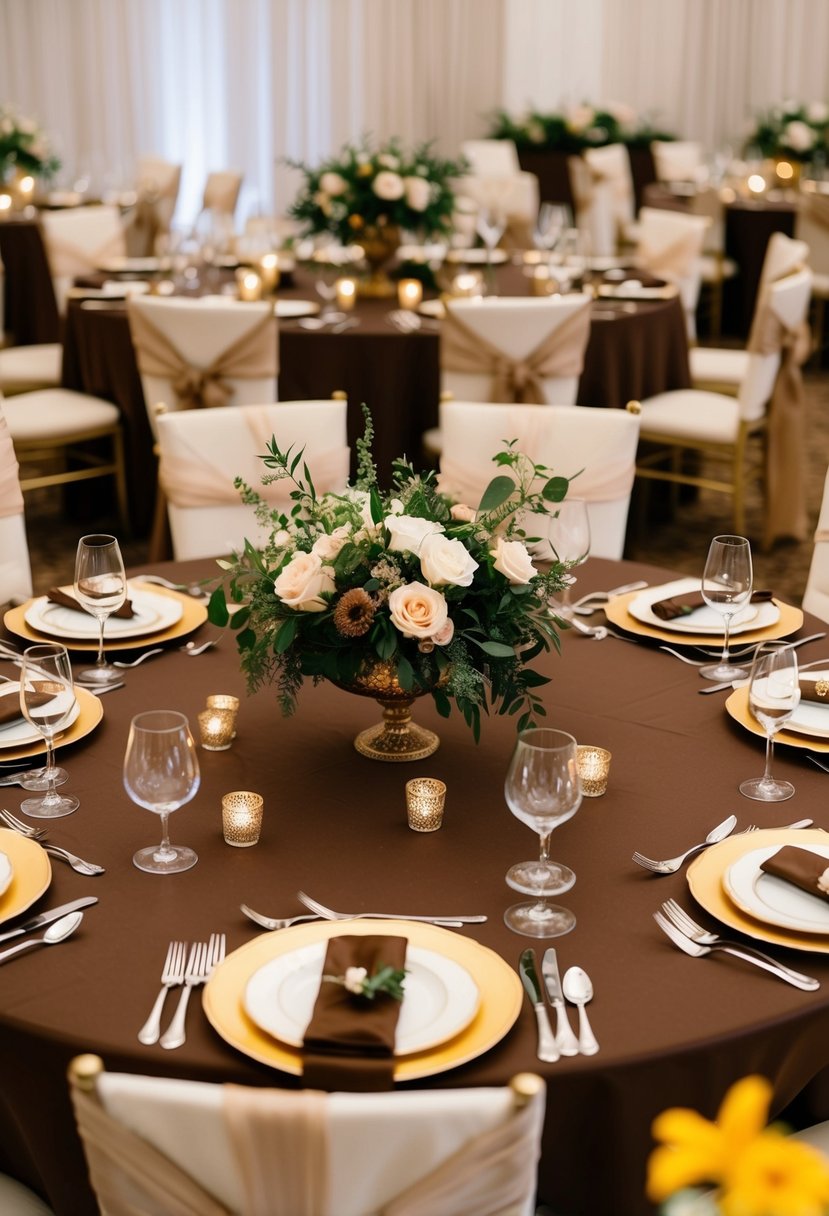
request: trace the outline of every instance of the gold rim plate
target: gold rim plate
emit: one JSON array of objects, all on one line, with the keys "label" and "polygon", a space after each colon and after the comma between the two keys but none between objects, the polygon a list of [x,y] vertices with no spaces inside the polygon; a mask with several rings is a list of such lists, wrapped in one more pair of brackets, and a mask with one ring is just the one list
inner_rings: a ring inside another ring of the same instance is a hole
[{"label": "gold rim plate", "polygon": [[[181,602],[183,615],[175,624],[156,632],[149,632],[138,637],[131,637],[105,642],[107,652],[141,648],[181,638],[199,628],[207,619],[207,606],[192,597],[152,584],[143,584],[137,579],[135,585],[157,594],[171,597]],[[55,642],[55,638],[32,629],[25,620],[25,615],[33,600],[7,611],[4,618],[5,627],[12,633],[31,642]],[[69,650],[97,653],[98,646],[97,640],[60,638]]]},{"label": "gold rim plate", "polygon": [[415,1080],[455,1068],[491,1049],[508,1033],[518,1016],[524,992],[516,972],[494,951],[440,927],[415,922],[356,920],[312,923],[260,935],[231,954],[217,967],[204,990],[203,1005],[208,1020],[226,1042],[252,1059],[296,1076],[303,1075],[302,1052],[284,1045],[258,1028],[244,1012],[243,999],[248,980],[266,962],[300,947],[345,934],[404,936],[413,944],[437,952],[465,967],[478,986],[481,998],[480,1009],[468,1026],[452,1039],[432,1048],[395,1061],[394,1076],[396,1081]]},{"label": "gold rim plate", "polygon": [[0,851],[6,854],[13,868],[13,879],[0,898],[0,924],[7,922],[29,908],[49,887],[51,879],[51,865],[47,854],[37,842],[8,829],[0,829]]},{"label": "gold rim plate", "polygon": [[[103,716],[103,706],[99,697],[76,685],[75,692],[80,711],[73,724],[55,738],[55,746],[59,748],[75,742],[89,734],[97,727]],[[0,757],[3,761],[23,759],[40,755],[46,752],[45,740],[41,740],[15,748],[5,748],[0,751]]]},{"label": "gold rim plate", "polygon": [[[628,606],[642,591],[634,591],[611,599],[604,608],[608,621],[629,633],[651,638],[677,646],[700,646],[715,648],[722,643],[723,635],[708,633],[693,634],[658,628],[636,620],[628,611]],[[774,602],[780,610],[780,618],[775,624],[759,629],[741,631],[734,639],[734,645],[752,644],[789,636],[803,625],[803,611],[775,598]]]},{"label": "gold rim plate", "polygon": [[[749,689],[747,685],[734,690],[726,700],[725,707],[731,717],[751,733],[766,739],[766,732],[752,714],[749,705]],[[829,739],[780,729],[774,736],[775,745],[780,744],[816,752],[829,752]]]},{"label": "gold rim plate", "polygon": [[724,924],[758,940],[812,953],[829,953],[829,938],[824,934],[813,934],[793,931],[770,925],[749,915],[734,903],[725,892],[723,878],[729,867],[743,855],[756,849],[774,845],[793,845],[806,848],[810,845],[825,846],[829,840],[826,832],[818,829],[796,829],[766,829],[735,835],[709,848],[690,864],[687,874],[689,888],[695,900],[707,911]]}]

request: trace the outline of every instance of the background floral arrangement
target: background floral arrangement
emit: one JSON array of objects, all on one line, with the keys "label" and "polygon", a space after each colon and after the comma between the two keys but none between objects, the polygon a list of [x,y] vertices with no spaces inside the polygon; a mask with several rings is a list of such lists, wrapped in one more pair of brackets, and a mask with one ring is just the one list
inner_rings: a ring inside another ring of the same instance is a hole
[{"label": "background floral arrangement", "polygon": [[365,141],[359,145],[345,145],[338,154],[314,169],[294,161],[294,167],[301,169],[305,176],[304,184],[289,213],[304,223],[308,233],[331,232],[344,245],[358,241],[368,227],[397,227],[427,236],[450,231],[454,202],[452,181],[465,171],[465,162],[440,159],[432,154],[428,143],[406,151],[396,139],[375,148]]},{"label": "background floral arrangement", "polygon": [[[243,553],[224,566],[227,576],[210,600],[211,621],[236,628],[242,667],[251,690],[273,682],[284,714],[292,713],[304,677],[325,678],[348,687],[366,664],[390,663],[401,689],[431,693],[441,715],[448,716],[453,698],[478,740],[481,714],[496,706],[501,714],[515,714],[519,730],[546,714],[536,690],[549,681],[526,664],[559,641],[549,600],[569,579],[563,564],[553,563],[542,573],[533,564],[523,523],[565,498],[569,483],[508,445],[494,459],[501,470],[487,488],[477,509],[453,503],[439,491],[434,472],[418,474],[405,461],[394,462],[392,491],[381,492],[371,454],[372,424],[366,413],[366,433],[357,443],[359,457],[357,482],[342,494],[328,493],[318,498],[301,453],[281,452],[274,438],[263,461],[271,471],[262,480],[289,479],[293,504],[289,516],[269,506],[258,492],[237,479],[237,487],[271,537],[261,553],[248,542]],[[224,587],[241,608],[229,617]]]},{"label": "background floral arrangement", "polygon": [[522,115],[513,117],[503,110],[497,111],[491,123],[490,135],[495,138],[512,139],[520,149],[557,150],[576,153],[588,148],[620,143],[636,146],[644,146],[655,140],[670,140],[676,136],[656,129],[647,118],[639,116],[633,108],[623,103],[610,102],[599,106],[583,103],[558,112],[545,113],[532,109]]},{"label": "background floral arrangement", "polygon": [[[772,1095],[772,1085],[762,1076],[748,1076],[735,1083],[725,1096],[714,1122],[689,1109],[675,1108],[665,1111],[654,1121],[653,1134],[660,1143],[648,1161],[647,1193],[652,1202],[664,1202],[663,1216],[825,1216],[829,1209],[829,1163],[815,1148],[786,1136],[781,1126],[766,1127]],[[695,1189],[707,1182],[709,1190]]]},{"label": "background floral arrangement", "polygon": [[802,104],[789,100],[759,115],[747,134],[745,149],[758,148],[764,157],[786,157],[805,162],[812,160],[817,155],[826,158],[829,153],[829,104],[819,101]]},{"label": "background floral arrangement", "polygon": [[17,169],[34,176],[49,177],[60,167],[60,161],[55,155],[46,136],[33,119],[20,113],[12,106],[1,106],[0,111],[0,180],[4,179]]}]

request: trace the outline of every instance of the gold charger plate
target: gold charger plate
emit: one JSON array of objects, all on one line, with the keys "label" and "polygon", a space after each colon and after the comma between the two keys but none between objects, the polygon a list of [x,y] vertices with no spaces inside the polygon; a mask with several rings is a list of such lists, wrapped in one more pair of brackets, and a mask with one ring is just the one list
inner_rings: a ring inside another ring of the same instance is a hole
[{"label": "gold charger plate", "polygon": [[251,1058],[299,1077],[303,1071],[302,1053],[283,1044],[258,1028],[243,1010],[243,995],[249,979],[262,965],[297,948],[341,935],[401,935],[414,945],[436,951],[467,969],[478,986],[481,998],[479,1010],[468,1026],[453,1038],[433,1048],[395,1060],[394,1077],[397,1081],[414,1080],[452,1069],[480,1055],[496,1045],[512,1027],[520,1011],[524,992],[517,974],[499,955],[471,940],[436,926],[414,922],[356,920],[313,923],[282,930],[277,934],[262,934],[232,953],[216,969],[204,989],[203,1004],[208,1021],[226,1042]]},{"label": "gold charger plate", "polygon": [[[730,694],[725,703],[726,710],[733,719],[750,732],[765,739],[766,732],[752,714],[749,705],[749,686],[744,686],[736,689]],[[798,748],[818,752],[829,752],[829,739],[781,729],[774,734],[775,745],[779,743]]]},{"label": "gold charger plate", "polygon": [[827,833],[818,829],[765,829],[733,836],[709,848],[690,864],[687,873],[688,885],[695,900],[708,912],[726,925],[758,940],[808,952],[829,953],[829,936],[797,932],[773,926],[748,914],[735,904],[726,893],[723,886],[723,876],[730,865],[746,853],[770,845],[791,845],[806,847],[810,845],[826,845],[829,841]]},{"label": "gold charger plate", "polygon": [[[103,706],[99,697],[76,685],[75,692],[80,712],[71,726],[57,736],[55,743],[58,748],[76,742],[90,733],[97,727],[103,716]],[[37,756],[46,752],[45,740],[41,740],[17,747],[0,749],[0,760],[18,760]]]},{"label": "gold charger plate", "polygon": [[[636,620],[627,610],[628,606],[642,591],[635,591],[612,598],[604,607],[605,614],[610,622],[632,634],[651,638],[677,646],[700,646],[715,648],[722,643],[723,634],[702,633],[696,634],[659,628]],[[780,611],[780,618],[775,624],[758,629],[742,631],[732,639],[735,646],[786,637],[801,627],[803,623],[803,614],[801,610],[774,598],[774,602]]]},{"label": "gold charger plate", "polygon": [[0,924],[7,922],[29,908],[48,889],[51,879],[51,865],[47,854],[37,842],[6,829],[0,829],[0,852],[7,854],[13,869],[13,879],[0,899]]},{"label": "gold charger plate", "polygon": [[[105,637],[106,651],[117,651],[140,648],[178,639],[185,636],[204,624],[207,619],[207,605],[191,597],[153,584],[142,584],[139,579],[135,584],[154,594],[173,598],[181,602],[183,611],[180,619],[174,624],[160,631],[143,634],[139,636],[110,641]],[[38,632],[29,626],[24,617],[33,600],[29,600],[23,604],[9,610],[4,616],[4,624],[10,632],[33,643],[56,641],[55,637]],[[98,653],[98,640],[60,638],[68,650]]]}]

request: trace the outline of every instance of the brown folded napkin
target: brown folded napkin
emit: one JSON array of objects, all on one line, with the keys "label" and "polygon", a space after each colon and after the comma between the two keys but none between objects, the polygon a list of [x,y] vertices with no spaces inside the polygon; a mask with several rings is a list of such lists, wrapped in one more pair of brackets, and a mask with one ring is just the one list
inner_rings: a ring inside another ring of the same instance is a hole
[{"label": "brown folded napkin", "polygon": [[[693,591],[651,603],[651,609],[656,616],[665,621],[670,621],[682,616],[686,616],[705,606],[705,602],[700,591]],[[770,602],[773,597],[773,592],[769,590],[756,590],[751,594],[750,603]]]},{"label": "brown folded napkin", "polygon": [[[19,694],[16,688],[14,691],[0,695],[0,728],[24,719],[20,706]],[[45,704],[52,699],[52,693],[37,693],[29,697],[29,703],[34,707]]]},{"label": "brown folded napkin", "polygon": [[[48,591],[48,601],[75,611],[82,612],[87,615],[92,615],[77,600],[74,596],[55,586]],[[132,619],[135,615],[131,602],[128,598],[123,605],[112,613],[114,617],[122,619]]]},{"label": "brown folded napkin", "polygon": [[[829,867],[829,860],[807,850],[793,846],[784,846],[760,865],[761,870],[791,883],[823,900],[829,900],[829,890],[821,890],[818,886],[818,881]],[[829,889],[829,880],[826,885]]]},{"label": "brown folded napkin", "polygon": [[[799,681],[801,700],[816,703],[829,705],[829,680],[824,674],[810,680],[802,676]],[[826,667],[829,668],[829,660]]]},{"label": "brown folded napkin", "polygon": [[[313,1014],[304,1037],[304,1083],[307,1088],[327,1090],[372,1091],[391,1089],[393,1081],[395,1032],[400,1011],[400,1002],[383,993],[370,1000],[356,996],[334,982],[321,982]],[[323,975],[343,976],[349,967],[365,967],[370,976],[384,966],[404,969],[407,943],[406,938],[387,936],[345,936],[330,938],[323,967]]]}]

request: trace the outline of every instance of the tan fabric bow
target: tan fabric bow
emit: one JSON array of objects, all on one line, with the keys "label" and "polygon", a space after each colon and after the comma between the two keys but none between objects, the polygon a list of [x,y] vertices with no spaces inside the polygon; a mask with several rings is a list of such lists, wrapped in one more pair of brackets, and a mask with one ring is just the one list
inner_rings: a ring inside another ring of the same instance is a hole
[{"label": "tan fabric bow", "polygon": [[546,404],[542,380],[552,377],[573,378],[582,374],[584,352],[590,332],[590,309],[587,303],[571,315],[523,359],[514,360],[476,333],[453,312],[451,302],[447,302],[445,317],[441,327],[441,365],[443,370],[461,373],[484,373],[491,377],[490,401],[530,404]]},{"label": "tan fabric bow", "polygon": [[278,370],[278,335],[276,317],[266,316],[234,343],[221,352],[207,368],[197,368],[187,363],[173,344],[139,309],[129,309],[130,329],[141,375],[170,379],[180,409],[227,406],[234,392],[225,381],[230,378],[256,379],[275,378]]},{"label": "tan fabric bow", "polygon": [[673,276],[681,279],[691,273],[693,261],[700,253],[702,233],[688,232],[670,243],[660,246],[648,243],[645,237],[640,239],[637,255],[638,264],[653,274],[659,276]]},{"label": "tan fabric bow", "polygon": [[811,334],[805,321],[792,329],[788,329],[766,301],[757,308],[748,345],[750,353],[768,355],[780,352],[781,360],[768,409],[766,460],[767,502],[763,545],[768,546],[777,538],[785,537],[801,540],[807,537],[808,523],[805,495],[805,408],[801,368],[811,350]]},{"label": "tan fabric bow", "polygon": [[125,240],[123,232],[117,232],[95,249],[89,249],[69,241],[49,235],[45,237],[47,256],[52,276],[56,278],[73,278],[90,273],[111,259],[125,254]]},{"label": "tan fabric bow", "polygon": [[801,202],[807,216],[816,223],[824,227],[829,227],[829,196],[817,194],[802,195]]},{"label": "tan fabric bow", "polygon": [[23,498],[19,482],[19,467],[5,416],[0,413],[0,519],[23,514],[24,510]]},{"label": "tan fabric bow", "polygon": [[154,252],[157,236],[166,230],[161,218],[156,194],[140,196],[127,222],[125,234],[128,254],[133,257],[151,256]]}]

